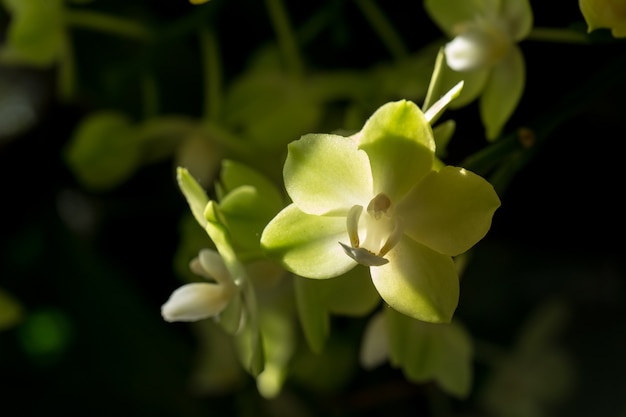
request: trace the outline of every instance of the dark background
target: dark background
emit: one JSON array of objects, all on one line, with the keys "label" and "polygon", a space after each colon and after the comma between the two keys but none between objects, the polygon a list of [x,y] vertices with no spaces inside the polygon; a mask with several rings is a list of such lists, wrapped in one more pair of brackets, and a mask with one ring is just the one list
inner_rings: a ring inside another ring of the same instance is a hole
[{"label": "dark background", "polygon": [[[223,56],[225,83],[244,70],[250,55],[260,45],[274,39],[264,2],[245,0],[213,0],[217,13],[206,13],[182,0],[128,2],[119,0],[93,6],[112,13],[129,14],[151,25],[182,33],[150,50],[84,30],[71,30],[81,76],[79,97],[69,103],[59,101],[54,95],[54,70],[0,67],[0,76],[32,88],[40,99],[37,123],[24,131],[0,142],[1,213],[0,220],[0,286],[22,302],[26,316],[18,325],[0,333],[0,416],[140,416],[297,415],[285,410],[299,409],[301,415],[437,415],[430,404],[432,387],[405,383],[400,372],[386,366],[372,372],[357,371],[353,380],[336,393],[311,392],[288,380],[284,395],[272,401],[259,399],[252,379],[237,393],[200,397],[188,392],[188,382],[196,341],[186,325],[164,323],[159,308],[179,282],[171,265],[179,240],[178,221],[188,209],[176,186],[172,160],[143,167],[126,183],[105,193],[85,190],[65,165],[61,153],[79,120],[91,111],[114,106],[135,115],[139,110],[133,80],[142,65],[154,66],[165,89],[162,111],[198,116],[201,100],[195,39],[184,31],[205,19],[216,21]],[[546,412],[547,416],[626,416],[626,295],[623,253],[623,154],[626,81],[625,43],[611,40],[607,31],[598,31],[589,46],[526,41],[521,44],[527,62],[527,89],[507,129],[534,125],[559,114],[573,92],[588,82],[590,93],[575,97],[581,104],[549,136],[507,187],[489,235],[475,247],[463,281],[458,317],[477,338],[505,350],[513,349],[520,328],[538,307],[558,299],[569,313],[557,340],[572,360],[574,375],[568,396]],[[319,69],[366,68],[391,58],[360,12],[350,1],[329,0],[310,4],[286,2],[295,28],[323,6],[333,10],[334,21],[302,51],[308,66]],[[412,52],[441,36],[418,2],[379,2]],[[476,103],[451,113],[465,139],[454,136],[449,157],[456,162],[484,146]],[[576,2],[532,2],[537,27],[581,27],[584,23]],[[487,366],[476,361],[476,393],[466,400],[447,403],[454,416],[490,415],[481,409],[478,390],[487,378]],[[49,347],[31,343],[32,332],[53,324]],[[66,208],[83,205],[91,217],[83,218]]]}]

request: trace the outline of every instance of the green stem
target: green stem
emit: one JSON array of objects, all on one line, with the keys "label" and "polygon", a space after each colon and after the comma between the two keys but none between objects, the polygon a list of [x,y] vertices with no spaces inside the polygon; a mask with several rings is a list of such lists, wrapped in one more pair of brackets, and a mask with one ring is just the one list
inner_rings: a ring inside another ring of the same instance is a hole
[{"label": "green stem", "polygon": [[75,63],[72,45],[69,38],[66,33],[66,39],[63,43],[64,46],[60,52],[59,57],[59,62],[57,74],[57,88],[60,99],[64,101],[72,98],[75,92],[76,78],[76,72]]},{"label": "green stem", "polygon": [[389,21],[384,14],[373,0],[355,0],[356,4],[361,10],[381,39],[395,60],[399,60],[408,56],[408,52],[401,37],[397,33],[393,26]]},{"label": "green stem", "polygon": [[198,33],[200,44],[202,64],[204,79],[203,85],[204,89],[204,109],[203,116],[206,121],[211,122],[216,121],[219,116],[221,109],[221,86],[222,82],[221,63],[218,43],[216,39],[214,31],[210,29],[201,28]]},{"label": "green stem", "polygon": [[140,80],[141,87],[143,110],[143,115],[146,120],[156,116],[159,110],[159,99],[157,83],[153,74],[151,73],[143,73]]},{"label": "green stem", "polygon": [[297,45],[296,38],[292,29],[282,0],[266,0],[268,10],[278,41],[280,47],[286,62],[289,71],[294,75],[298,77],[302,76],[304,71],[304,66],[301,59]]},{"label": "green stem", "polygon": [[530,40],[563,43],[567,43],[586,44],[590,43],[589,38],[586,33],[574,30],[557,28],[544,28],[534,27],[526,39]]},{"label": "green stem", "polygon": [[144,26],[133,21],[122,18],[93,11],[77,10],[66,10],[64,17],[66,22],[71,26],[89,29],[142,41],[147,41],[152,39],[152,33]]}]

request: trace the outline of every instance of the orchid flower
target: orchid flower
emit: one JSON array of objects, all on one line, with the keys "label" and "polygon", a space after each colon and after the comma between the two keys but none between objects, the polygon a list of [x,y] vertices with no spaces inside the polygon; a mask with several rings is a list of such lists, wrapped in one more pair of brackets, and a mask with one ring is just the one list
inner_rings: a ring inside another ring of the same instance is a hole
[{"label": "orchid flower", "polygon": [[480,96],[480,113],[489,141],[497,138],[516,107],[524,91],[525,77],[525,65],[523,56],[517,43],[527,37],[532,28],[533,16],[528,0],[481,0],[477,1],[455,0],[425,0],[425,7],[431,18],[452,40],[445,45],[445,53],[447,64],[452,71],[449,77],[462,79],[466,82],[463,93],[453,106],[465,105]]},{"label": "orchid flower", "polygon": [[360,264],[368,268],[375,288],[386,303],[401,313],[428,322],[449,322],[458,304],[459,280],[452,257],[465,252],[483,237],[490,227],[492,217],[500,202],[492,186],[478,175],[459,167],[447,166],[435,171],[435,143],[428,117],[411,101],[402,100],[383,105],[367,121],[361,131],[348,137],[331,134],[308,134],[289,144],[283,172],[286,190],[293,202],[276,215],[265,228],[261,237],[261,245],[269,256],[275,258],[288,270],[305,278],[322,279],[338,277]]}]

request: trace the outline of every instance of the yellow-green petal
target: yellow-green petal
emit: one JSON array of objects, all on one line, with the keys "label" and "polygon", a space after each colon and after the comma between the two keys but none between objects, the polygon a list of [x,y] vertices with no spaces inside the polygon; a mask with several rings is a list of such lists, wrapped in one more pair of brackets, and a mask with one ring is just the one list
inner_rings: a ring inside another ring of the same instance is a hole
[{"label": "yellow-green petal", "polygon": [[606,28],[611,30],[613,36],[617,38],[626,37],[626,3],[622,0],[579,0],[579,6],[588,27],[589,32],[602,28]]},{"label": "yellow-green petal", "polygon": [[480,112],[481,118],[486,130],[486,137],[490,140],[495,140],[500,134],[504,126],[516,108],[523,94],[525,82],[525,65],[523,56],[520,50],[516,45],[512,45],[509,52],[505,58],[493,67],[489,78],[480,99]]},{"label": "yellow-green petal", "polygon": [[330,278],[343,274],[355,266],[356,262],[346,255],[339,243],[348,241],[345,217],[316,216],[304,213],[295,204],[291,204],[281,211],[265,228],[261,237],[261,246],[268,256],[278,261],[288,270],[298,275],[309,278]]},{"label": "yellow-green petal", "polygon": [[424,175],[430,171],[434,158],[435,144],[431,127],[423,113],[415,103],[405,100],[401,100],[383,105],[368,119],[361,131],[354,136],[358,143],[360,148],[366,152],[370,162],[374,189],[373,195],[383,193],[389,197],[392,202],[397,201]]},{"label": "yellow-green petal", "polygon": [[371,172],[367,156],[363,151],[359,151],[355,142],[351,139],[343,136],[323,134],[308,134],[288,145],[288,153],[283,172],[286,190],[293,201],[299,209],[306,213],[319,215],[330,214],[338,215],[345,214],[355,204],[367,204],[372,196],[372,181]]},{"label": "yellow-green petal", "polygon": [[204,213],[209,200],[205,191],[202,187],[189,172],[186,168],[178,167],[177,170],[177,179],[178,185],[186,200],[196,221],[204,228],[206,227],[207,223]]},{"label": "yellow-green petal", "polygon": [[519,41],[525,38],[531,31],[533,23],[533,15],[529,0],[502,0],[500,15],[506,21],[506,25],[509,33],[515,41]]},{"label": "yellow-green petal", "polygon": [[374,287],[370,278],[368,269],[362,266],[357,266],[336,279],[328,280],[319,280],[313,281],[315,285],[319,286],[325,304],[329,312],[336,315],[341,315],[358,317],[368,315],[380,302],[380,297]]},{"label": "yellow-green petal", "polygon": [[378,267],[371,267],[370,272],[374,285],[385,302],[391,307],[401,313],[419,320],[435,323],[447,323],[451,320],[458,303],[459,295],[459,282],[456,268],[451,257],[436,252],[404,236],[398,245],[387,254],[388,264]]},{"label": "yellow-green petal", "polygon": [[494,212],[500,205],[500,201],[491,184],[478,175],[459,167],[447,166],[438,171],[434,171],[424,178],[417,187],[412,190],[399,208],[406,234],[415,240],[442,254],[455,256],[465,252],[485,236],[490,227]]},{"label": "yellow-green petal", "polygon": [[501,0],[425,0],[424,5],[426,10],[430,17],[438,27],[450,37],[454,37],[458,34],[459,28],[463,23],[475,21],[476,19],[481,17],[492,16],[498,12],[500,6]]}]

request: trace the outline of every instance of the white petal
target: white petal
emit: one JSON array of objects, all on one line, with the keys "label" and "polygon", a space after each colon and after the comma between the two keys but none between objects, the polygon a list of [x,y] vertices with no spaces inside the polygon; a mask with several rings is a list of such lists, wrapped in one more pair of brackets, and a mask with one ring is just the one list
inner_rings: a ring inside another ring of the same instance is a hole
[{"label": "white petal", "polygon": [[161,313],[164,319],[169,322],[180,321],[195,321],[211,317],[220,313],[226,306],[234,295],[234,291],[229,287],[217,284],[205,283],[192,283],[184,285],[173,292],[168,300],[161,308]]}]

